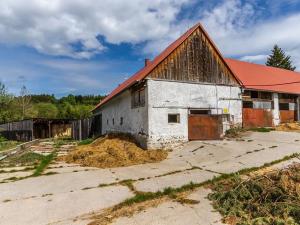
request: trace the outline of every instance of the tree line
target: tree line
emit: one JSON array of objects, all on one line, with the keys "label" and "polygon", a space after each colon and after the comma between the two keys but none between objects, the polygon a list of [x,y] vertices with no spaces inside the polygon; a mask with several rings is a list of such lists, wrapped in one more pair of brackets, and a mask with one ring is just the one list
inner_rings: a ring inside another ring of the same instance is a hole
[{"label": "tree line", "polygon": [[91,110],[106,96],[98,95],[70,95],[61,98],[57,98],[53,95],[45,94],[38,94],[40,95],[30,94],[25,86],[22,87],[18,96],[8,93],[8,92],[4,84],[0,82],[0,124],[12,121],[20,120],[24,119],[33,118],[70,119],[82,119],[91,116]]}]

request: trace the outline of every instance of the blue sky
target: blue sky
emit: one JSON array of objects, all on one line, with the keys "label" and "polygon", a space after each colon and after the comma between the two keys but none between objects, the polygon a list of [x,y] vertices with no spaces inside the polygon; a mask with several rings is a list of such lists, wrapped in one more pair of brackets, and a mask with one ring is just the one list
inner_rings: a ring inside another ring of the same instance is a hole
[{"label": "blue sky", "polygon": [[128,1],[114,0],[104,0],[98,1],[88,0],[3,0],[0,3],[0,79],[11,93],[18,94],[21,86],[26,85],[30,92],[36,94],[43,93],[54,94],[59,97],[70,94],[106,94],[123,81],[143,66],[145,57],[151,59],[190,27],[200,21],[204,26],[219,48],[225,56],[263,64],[273,45],[278,44],[291,56],[295,65],[300,69],[300,0],[196,0],[132,0]]}]

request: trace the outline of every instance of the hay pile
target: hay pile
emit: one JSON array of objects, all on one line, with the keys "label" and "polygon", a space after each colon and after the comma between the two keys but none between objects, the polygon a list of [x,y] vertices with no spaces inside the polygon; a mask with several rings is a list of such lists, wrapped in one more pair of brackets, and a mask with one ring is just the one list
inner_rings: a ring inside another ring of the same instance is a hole
[{"label": "hay pile", "polygon": [[298,122],[294,122],[292,123],[284,123],[277,126],[276,129],[278,131],[299,131],[300,133],[300,123]]},{"label": "hay pile", "polygon": [[89,145],[78,146],[75,150],[71,152],[62,159],[68,163],[76,163],[85,166],[103,168],[108,168],[128,166],[132,165],[155,162],[164,160],[167,156],[167,152],[162,150],[144,150],[137,146],[134,139],[128,136],[122,135],[123,136],[117,135],[110,136],[112,135],[97,139]]},{"label": "hay pile", "polygon": [[225,217],[224,221],[228,224],[261,225],[273,224],[275,225],[283,224],[281,225],[289,224],[293,225],[300,224],[300,164],[295,164],[284,170],[268,172],[260,176],[242,178],[240,175],[217,183],[213,185],[213,192],[209,197],[214,203],[215,208]]}]

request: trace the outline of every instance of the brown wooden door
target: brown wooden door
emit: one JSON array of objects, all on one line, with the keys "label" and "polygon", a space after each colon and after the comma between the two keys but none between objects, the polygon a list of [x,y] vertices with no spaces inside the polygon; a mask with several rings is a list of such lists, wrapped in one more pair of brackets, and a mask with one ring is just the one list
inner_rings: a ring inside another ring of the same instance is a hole
[{"label": "brown wooden door", "polygon": [[281,123],[287,123],[294,122],[296,117],[297,116],[296,111],[292,110],[280,110],[280,119]]},{"label": "brown wooden door", "polygon": [[222,128],[222,119],[220,115],[196,115],[190,114],[188,120],[188,132],[189,140],[214,140],[219,139],[221,138]]},{"label": "brown wooden door", "polygon": [[269,111],[265,109],[260,109],[244,108],[243,111],[243,127],[247,128],[258,127],[272,127],[273,125],[273,118],[272,111]]}]

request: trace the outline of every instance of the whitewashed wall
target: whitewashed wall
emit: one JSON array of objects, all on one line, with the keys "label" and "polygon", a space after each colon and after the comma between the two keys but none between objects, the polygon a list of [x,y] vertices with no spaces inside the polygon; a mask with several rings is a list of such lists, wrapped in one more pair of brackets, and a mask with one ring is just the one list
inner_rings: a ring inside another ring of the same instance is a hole
[{"label": "whitewashed wall", "polygon": [[273,93],[274,109],[272,110],[273,118],[273,123],[275,126],[279,125],[280,121],[280,117],[279,102],[279,98],[278,93]]},{"label": "whitewashed wall", "polygon": [[[148,131],[149,135],[148,142],[148,148],[168,148],[180,143],[188,141],[188,113],[189,109],[211,109],[212,114],[222,114],[227,111],[228,111],[231,116],[232,124],[241,125],[242,121],[242,111],[241,90],[239,87],[223,86],[208,85],[192,83],[177,82],[156,80],[147,80],[148,96],[148,114],[149,120]],[[180,123],[168,124],[168,113],[180,113]]]},{"label": "whitewashed wall", "polygon": [[[140,142],[143,147],[146,147],[146,142],[148,129],[147,116],[148,112],[147,107],[147,87],[145,92],[146,96],[146,102],[144,107],[135,108],[131,108],[131,94],[129,90],[124,92],[107,103],[101,108],[97,112],[96,114],[102,114],[102,135],[110,132],[117,132],[130,133],[134,135]],[[120,124],[120,118],[123,117],[123,125]],[[115,123],[113,125],[113,118]]]}]

